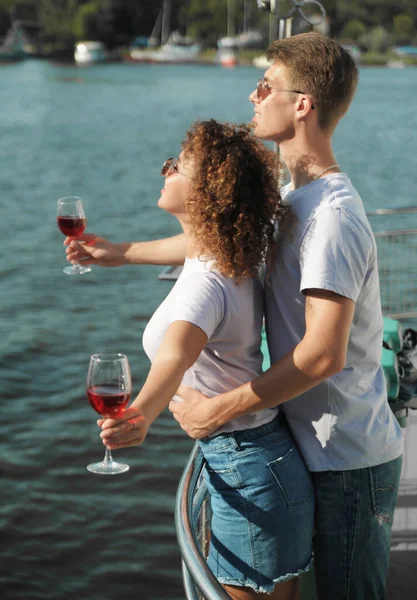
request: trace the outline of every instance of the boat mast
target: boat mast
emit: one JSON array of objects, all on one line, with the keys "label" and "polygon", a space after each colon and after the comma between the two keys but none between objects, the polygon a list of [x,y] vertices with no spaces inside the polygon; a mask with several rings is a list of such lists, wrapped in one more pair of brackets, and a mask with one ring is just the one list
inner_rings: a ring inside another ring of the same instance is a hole
[{"label": "boat mast", "polygon": [[[161,38],[161,29],[162,17],[163,9],[161,8],[159,12],[153,28],[149,39],[153,41],[159,40],[159,44],[160,44]],[[155,41],[153,45],[156,45]]]},{"label": "boat mast", "polygon": [[167,42],[170,34],[171,9],[172,0],[163,0],[162,17],[161,45],[161,46]]},{"label": "boat mast", "polygon": [[250,4],[248,4],[248,0],[243,0],[243,33],[247,32],[249,28],[251,19],[250,8]]},{"label": "boat mast", "polygon": [[234,25],[235,21],[235,4],[234,0],[227,0],[227,37],[234,37],[235,33],[235,29]]}]

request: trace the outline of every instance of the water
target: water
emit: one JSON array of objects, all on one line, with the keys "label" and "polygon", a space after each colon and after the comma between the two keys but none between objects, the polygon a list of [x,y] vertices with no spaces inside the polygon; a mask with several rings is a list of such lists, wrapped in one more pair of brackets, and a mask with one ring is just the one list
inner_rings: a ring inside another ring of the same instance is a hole
[{"label": "water", "polygon": [[[162,183],[159,166],[167,157],[178,154],[182,137],[193,119],[213,117],[222,120],[248,121],[253,113],[247,98],[261,72],[248,66],[231,71],[217,66],[108,65],[83,69],[59,66],[38,60],[0,67],[1,127],[0,157],[1,239],[2,244],[0,373],[3,414],[1,431],[0,596],[5,599],[56,600],[66,599],[111,600],[179,600],[184,598],[173,517],[176,486],[192,444],[167,412],[154,424],[143,447],[119,451],[116,455],[131,465],[131,472],[111,479],[93,475],[84,468],[89,462],[101,459],[103,451],[95,416],[86,399],[84,384],[90,353],[115,350],[128,354],[136,393],[149,367],[141,347],[141,336],[146,322],[169,289],[170,283],[157,281],[160,267],[94,268],[91,274],[76,278],[61,273],[65,262],[62,236],[55,223],[57,197],[77,194],[83,198],[90,230],[118,241],[149,239],[179,232],[177,223],[155,206]],[[367,209],[416,205],[416,114],[412,100],[417,94],[417,69],[363,69],[357,98],[335,137],[336,156],[362,195]]]}]

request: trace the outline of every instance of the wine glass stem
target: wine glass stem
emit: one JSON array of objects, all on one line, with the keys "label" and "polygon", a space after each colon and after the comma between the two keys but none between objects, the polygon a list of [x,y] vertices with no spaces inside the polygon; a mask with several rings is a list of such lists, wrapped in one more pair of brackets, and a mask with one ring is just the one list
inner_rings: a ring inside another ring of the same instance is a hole
[{"label": "wine glass stem", "polygon": [[113,462],[113,458],[112,457],[111,452],[106,446],[105,448],[105,455],[103,461],[104,463],[109,464]]}]

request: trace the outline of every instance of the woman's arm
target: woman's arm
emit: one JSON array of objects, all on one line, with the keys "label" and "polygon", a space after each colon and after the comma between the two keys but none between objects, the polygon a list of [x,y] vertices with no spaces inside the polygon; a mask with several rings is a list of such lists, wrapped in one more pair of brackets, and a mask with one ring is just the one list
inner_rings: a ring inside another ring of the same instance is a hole
[{"label": "woman's arm", "polygon": [[132,404],[135,408],[139,408],[150,425],[168,405],[180,385],[185,372],[194,364],[207,342],[207,335],[198,327],[186,321],[176,321],[170,325],[160,346],[154,360],[145,383],[137,397]]},{"label": "woman's arm", "polygon": [[168,405],[181,383],[185,371],[191,367],[197,359],[207,342],[207,336],[202,329],[186,321],[176,321],[169,326],[155,357],[144,385],[136,398],[120,419],[108,419],[98,421],[102,428],[101,436],[105,445],[112,449],[137,445],[143,443],[150,425]]},{"label": "woman's arm", "polygon": [[92,264],[109,267],[134,264],[179,265],[184,263],[186,252],[186,239],[183,233],[172,237],[149,241],[125,243],[113,243],[102,237],[89,233],[80,236],[76,239],[68,237],[63,241],[66,246],[67,260],[72,263],[81,261],[85,264]]}]

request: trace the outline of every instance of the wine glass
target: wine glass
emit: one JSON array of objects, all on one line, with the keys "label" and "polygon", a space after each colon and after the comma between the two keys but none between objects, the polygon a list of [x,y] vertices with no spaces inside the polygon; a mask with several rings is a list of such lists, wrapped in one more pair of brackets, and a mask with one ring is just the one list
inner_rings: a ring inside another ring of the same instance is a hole
[{"label": "wine glass", "polygon": [[[60,230],[64,235],[73,237],[75,238],[83,233],[86,226],[86,218],[81,198],[74,196],[76,197],[66,197],[58,199],[57,223]],[[79,263],[63,268],[64,273],[71,275],[78,275],[92,271],[89,266],[81,266]]]},{"label": "wine glass", "polygon": [[[127,405],[130,399],[132,388],[130,370],[127,356],[118,352],[117,354],[95,354],[90,357],[87,379],[87,397],[94,410],[104,418],[118,417]],[[112,457],[110,450],[106,447],[104,458],[102,462],[89,464],[86,468],[91,472],[104,475],[113,475],[129,471],[129,465],[115,462]]]}]

